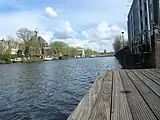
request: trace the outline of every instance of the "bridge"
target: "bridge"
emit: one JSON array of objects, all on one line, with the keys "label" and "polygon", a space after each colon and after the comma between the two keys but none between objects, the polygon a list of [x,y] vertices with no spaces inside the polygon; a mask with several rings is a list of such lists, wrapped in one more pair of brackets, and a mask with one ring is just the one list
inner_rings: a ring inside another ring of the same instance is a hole
[{"label": "bridge", "polygon": [[82,51],[82,57],[85,57],[85,49],[81,48],[76,50]]}]

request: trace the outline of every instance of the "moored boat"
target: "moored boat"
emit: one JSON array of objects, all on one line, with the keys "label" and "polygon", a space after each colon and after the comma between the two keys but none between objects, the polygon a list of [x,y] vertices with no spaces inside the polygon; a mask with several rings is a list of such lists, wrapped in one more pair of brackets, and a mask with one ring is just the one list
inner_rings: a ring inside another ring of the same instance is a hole
[{"label": "moored boat", "polygon": [[45,56],[44,59],[44,61],[49,61],[53,60],[53,57],[47,56]]}]

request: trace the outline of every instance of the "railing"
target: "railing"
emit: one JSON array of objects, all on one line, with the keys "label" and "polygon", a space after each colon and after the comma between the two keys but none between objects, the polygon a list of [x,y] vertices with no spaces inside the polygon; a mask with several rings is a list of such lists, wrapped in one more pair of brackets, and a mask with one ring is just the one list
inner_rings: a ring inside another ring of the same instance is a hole
[{"label": "railing", "polygon": [[[132,46],[131,44],[132,53],[135,54],[141,54],[143,52],[150,52],[151,53],[152,52],[151,39],[151,34],[155,35],[154,34],[154,31],[155,27],[151,27],[153,28],[147,31],[144,31],[135,38],[132,40]],[[143,45],[147,45],[148,49],[147,47],[147,51],[141,51],[143,50],[139,48],[143,46]],[[141,38],[143,34],[144,36],[147,32],[148,33],[150,34],[147,34],[147,38],[143,38],[145,39],[144,42]],[[139,52],[136,52],[137,51]]]}]

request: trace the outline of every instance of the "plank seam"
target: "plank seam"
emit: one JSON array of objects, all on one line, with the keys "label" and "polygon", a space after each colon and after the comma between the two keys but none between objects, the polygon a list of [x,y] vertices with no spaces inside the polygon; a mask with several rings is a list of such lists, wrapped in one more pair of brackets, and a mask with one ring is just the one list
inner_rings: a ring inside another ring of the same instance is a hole
[{"label": "plank seam", "polygon": [[[160,74],[160,69],[150,69],[150,70],[159,74]],[[146,70],[146,69],[145,68],[145,70]]]},{"label": "plank seam", "polygon": [[[132,118],[134,118],[133,115],[133,113],[130,107],[128,100],[128,96],[129,95],[125,94],[126,95],[127,103],[129,107],[131,114]],[[126,92],[126,88],[124,86],[124,81],[122,79],[122,74],[121,76],[120,71],[118,71],[118,72],[120,76],[123,87]]]},{"label": "plank seam", "polygon": [[[132,73],[136,75],[139,79],[139,80],[143,81],[141,82],[144,83],[155,95],[156,93],[156,97],[157,95],[160,99],[160,96],[148,85],[136,74],[135,73],[133,70]],[[148,78],[147,75],[146,77]],[[149,77],[149,79],[150,79],[150,78]],[[152,81],[152,80],[151,79],[151,81]]]},{"label": "plank seam", "polygon": [[112,70],[112,82],[111,93],[111,97],[110,110],[110,120],[112,120],[112,104],[113,100],[112,102],[113,98],[113,78],[114,74]]},{"label": "plank seam", "polygon": [[[154,112],[149,105],[142,94],[141,93],[135,84],[132,79],[128,74],[126,70],[125,71],[127,75],[130,79],[132,83],[135,87],[142,98],[151,111],[157,120],[159,120],[157,116],[156,116]],[[131,72],[134,74],[135,74],[132,70]],[[137,75],[136,76],[141,80]]]},{"label": "plank seam", "polygon": [[[153,74],[145,70],[146,72],[152,75],[158,79],[160,79],[160,78]],[[143,73],[143,72],[139,71],[140,72],[148,78],[150,79],[152,79]],[[152,80],[154,82],[159,85],[160,85],[160,83],[156,82],[158,81]]]},{"label": "plank seam", "polygon": [[105,75],[102,80],[100,89],[98,93],[97,97],[93,106],[92,105],[92,109],[88,118],[88,120],[90,120],[91,116],[92,111],[93,113],[93,108],[94,108],[97,102],[97,99],[99,95],[101,90],[102,90],[102,85],[104,81],[104,80],[106,77],[107,72],[106,71]]}]

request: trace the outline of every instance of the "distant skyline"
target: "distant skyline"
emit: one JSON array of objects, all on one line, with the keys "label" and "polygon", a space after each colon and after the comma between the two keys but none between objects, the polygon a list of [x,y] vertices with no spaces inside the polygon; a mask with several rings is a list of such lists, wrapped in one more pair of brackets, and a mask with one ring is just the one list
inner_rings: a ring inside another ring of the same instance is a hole
[{"label": "distant skyline", "polygon": [[120,0],[64,0],[45,0],[47,1],[41,0],[0,0],[0,21],[1,19],[0,26],[1,26],[0,33],[0,39],[10,36],[16,37],[16,31],[20,28],[26,27],[27,28],[33,30],[38,27],[39,34],[48,42],[55,41],[62,41],[67,43],[73,46],[78,46],[82,47],[89,48],[102,52],[103,52],[105,48],[107,52],[113,51],[113,47],[112,47],[114,36],[121,34],[121,30],[125,32],[125,37],[127,40],[126,21],[126,16],[130,5],[129,0],[123,0],[123,2]]}]

